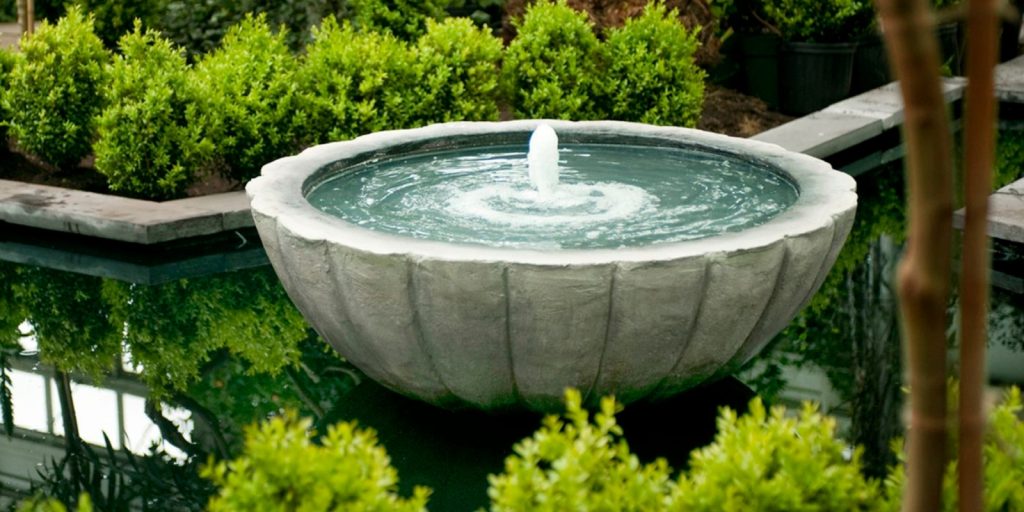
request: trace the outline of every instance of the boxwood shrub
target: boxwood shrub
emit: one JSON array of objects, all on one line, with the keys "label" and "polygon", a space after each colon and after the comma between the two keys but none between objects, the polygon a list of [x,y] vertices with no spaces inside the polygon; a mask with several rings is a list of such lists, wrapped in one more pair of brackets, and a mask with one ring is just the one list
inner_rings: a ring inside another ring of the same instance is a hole
[{"label": "boxwood shrub", "polygon": [[52,165],[63,168],[75,165],[89,153],[94,134],[94,118],[102,106],[101,92],[106,86],[106,65],[110,57],[99,38],[93,33],[93,18],[84,14],[80,8],[74,7],[54,25],[44,21],[34,35],[23,40],[21,46],[23,57],[11,71],[8,91],[3,97],[4,108],[9,114],[8,127],[21,149]]},{"label": "boxwood shrub", "polygon": [[606,43],[608,59],[606,83],[610,118],[654,124],[695,127],[699,119],[703,102],[705,73],[695,64],[694,55],[698,47],[697,30],[690,31],[679,22],[677,10],[668,11],[662,3],[649,3],[641,16],[627,20],[624,26],[610,31]]},{"label": "boxwood shrub", "polygon": [[601,85],[602,47],[594,33],[585,13],[576,11],[567,5],[565,0],[540,0],[528,9],[522,19],[513,21],[519,33],[506,49],[503,70],[504,83],[516,116],[529,118],[598,119],[606,117],[605,104],[600,98]]},{"label": "boxwood shrub", "polygon": [[212,464],[204,469],[203,474],[221,488],[207,508],[212,512],[232,512],[246,510],[275,511],[308,511],[425,512],[429,492],[426,488],[417,487],[409,498],[400,497],[397,490],[398,476],[385,450],[378,444],[375,432],[368,429],[359,429],[351,422],[340,423],[330,428],[319,444],[314,442],[310,421],[288,413],[247,429],[243,455],[231,461]]},{"label": "boxwood shrub", "polygon": [[6,149],[7,127],[9,117],[9,113],[4,105],[3,96],[9,90],[11,76],[10,75],[17,63],[18,58],[20,54],[9,51],[0,47],[0,151]]},{"label": "boxwood shrub", "polygon": [[441,22],[428,20],[426,33],[418,40],[415,49],[417,63],[423,75],[419,82],[420,93],[422,97],[421,107],[412,120],[411,124],[426,124],[434,122],[461,121],[494,121],[498,120],[499,66],[502,54],[502,42],[485,29],[476,27],[469,18],[449,18]]},{"label": "boxwood shrub", "polygon": [[361,134],[387,129],[408,127],[415,117],[421,101],[410,92],[418,90],[420,75],[414,56],[407,44],[388,33],[360,32],[347,22],[340,24],[331,16],[318,28],[314,30],[314,41],[308,46],[305,61],[296,74],[298,97],[297,132],[304,143],[311,144],[352,138]]},{"label": "boxwood shrub", "polygon": [[233,179],[243,181],[258,175],[261,167],[268,162],[294,152],[297,148],[291,127],[295,100],[293,81],[296,62],[286,43],[284,30],[275,35],[265,21],[265,14],[254,17],[250,16],[229,30],[220,48],[204,57],[194,69],[198,106],[192,123],[202,132],[205,143],[211,150],[215,165]]},{"label": "boxwood shrub", "polygon": [[111,190],[131,195],[165,199],[180,196],[191,181],[197,167],[209,150],[200,145],[198,129],[187,122],[187,112],[194,107],[195,87],[190,83],[189,70],[183,52],[157,33],[143,30],[137,23],[134,31],[124,36],[119,43],[120,51],[111,68],[111,82],[106,91],[108,104],[97,120],[99,136],[95,148],[97,170],[106,176]]},{"label": "boxwood shrub", "polygon": [[865,479],[860,470],[860,448],[854,450],[847,461],[847,446],[836,437],[836,423],[834,419],[820,414],[814,405],[805,404],[798,417],[788,417],[783,407],[766,408],[758,397],[750,403],[749,414],[738,416],[733,410],[723,409],[718,419],[715,440],[711,445],[691,453],[689,471],[681,476],[674,501],[679,510],[694,511],[750,510],[771,511],[876,511],[882,506],[882,496],[877,481]]},{"label": "boxwood shrub", "polygon": [[543,426],[531,437],[516,444],[513,448],[514,454],[506,459],[504,473],[490,476],[489,494],[492,512],[542,511],[547,512],[568,511],[651,511],[666,510],[673,485],[667,464],[662,458],[645,466],[630,452],[614,417],[619,407],[612,398],[603,398],[600,410],[591,421],[587,412],[582,408],[580,392],[570,389],[566,394],[567,410],[564,420],[556,416],[545,417]]}]

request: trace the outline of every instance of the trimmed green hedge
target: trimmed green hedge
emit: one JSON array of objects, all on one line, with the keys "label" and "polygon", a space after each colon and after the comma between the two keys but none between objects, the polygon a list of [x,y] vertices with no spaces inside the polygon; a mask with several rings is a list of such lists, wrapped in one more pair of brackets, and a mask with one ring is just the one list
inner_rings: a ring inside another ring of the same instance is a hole
[{"label": "trimmed green hedge", "polygon": [[63,168],[73,166],[90,153],[94,134],[94,119],[102,104],[101,92],[106,86],[106,65],[110,57],[99,38],[93,33],[93,20],[78,8],[72,8],[55,26],[44,21],[33,36],[21,42],[22,57],[9,75],[9,86],[2,100],[3,107],[9,114],[8,126],[19,147],[47,163]]},{"label": "trimmed green hedge", "polygon": [[453,121],[496,121],[499,117],[498,98],[500,82],[499,73],[502,50],[501,41],[484,29],[476,27],[468,18],[450,18],[440,22],[428,20],[426,33],[419,39],[414,49],[418,68],[421,73],[417,95],[422,98],[419,110],[410,120],[415,125]]},{"label": "trimmed green hedge", "polygon": [[699,119],[703,102],[705,73],[695,64],[694,55],[698,47],[697,30],[690,31],[679,22],[677,10],[668,11],[664,4],[650,3],[641,16],[628,20],[623,27],[611,30],[606,43],[608,56],[607,84],[610,109],[609,118],[636,121],[650,124],[695,127]]},{"label": "trimmed green hedge", "polygon": [[[692,62],[698,40],[660,3],[599,41],[584,13],[572,10],[564,0],[536,2],[517,23],[519,35],[504,51],[500,40],[467,19],[431,20],[446,1],[419,4],[405,22],[423,23],[423,29],[366,30],[372,24],[346,12],[353,22],[328,17],[315,29],[303,55],[290,52],[288,30],[274,31],[269,15],[249,16],[228,30],[221,45],[190,66],[185,51],[157,32],[137,28],[122,39],[112,64],[89,18],[76,6],[55,26],[43,25],[38,35],[25,41],[24,58],[16,58],[10,73],[0,75],[12,85],[0,102],[0,111],[21,149],[57,166],[71,166],[92,151],[112,190],[135,196],[162,199],[180,197],[194,180],[214,172],[240,183],[257,175],[263,164],[312,144],[348,139],[371,132],[451,121],[498,120],[503,106],[520,118],[611,119],[694,126],[702,109],[704,73]],[[397,0],[361,0],[350,5],[359,12],[391,12],[405,5]],[[77,0],[85,4],[103,5],[107,16],[122,12],[99,0]],[[413,43],[397,36],[407,37],[422,33]]]},{"label": "trimmed green hedge", "polygon": [[314,40],[307,48],[306,58],[297,73],[298,103],[297,130],[303,143],[311,144],[347,139],[363,134],[386,129],[407,127],[418,105],[418,100],[407,93],[418,88],[418,79],[414,57],[407,44],[388,33],[360,32],[348,23],[339,23],[331,16],[314,33]]},{"label": "trimmed green hedge", "polygon": [[517,117],[587,120],[604,118],[606,114],[600,92],[601,84],[602,48],[585,13],[576,11],[567,5],[565,0],[550,1],[540,0],[529,8],[522,19],[513,21],[519,35],[507,47],[503,68],[505,87]]},{"label": "trimmed green hedge", "polygon": [[106,176],[111,189],[130,195],[153,198],[171,198],[180,196],[189,184],[198,166],[203,160],[198,130],[187,122],[187,113],[194,108],[195,91],[183,52],[157,33],[144,30],[137,24],[135,31],[123,37],[119,43],[121,53],[110,68],[111,84],[105,91],[107,106],[97,119],[99,136],[95,149],[97,170]]},{"label": "trimmed green hedge", "polygon": [[4,92],[2,91],[7,91],[10,85],[11,73],[16,66],[20,54],[11,52],[3,48],[0,48],[0,141],[6,140],[7,137],[9,113],[4,104],[3,98]]},{"label": "trimmed green hedge", "polygon": [[294,152],[298,149],[293,131],[292,120],[295,103],[294,75],[297,68],[296,61],[286,43],[284,31],[273,34],[264,15],[247,18],[229,30],[220,48],[204,57],[195,67],[193,84],[196,89],[197,109],[192,124],[202,134],[205,145],[211,150],[211,166],[232,179],[242,181],[258,176],[261,166],[275,159]]}]

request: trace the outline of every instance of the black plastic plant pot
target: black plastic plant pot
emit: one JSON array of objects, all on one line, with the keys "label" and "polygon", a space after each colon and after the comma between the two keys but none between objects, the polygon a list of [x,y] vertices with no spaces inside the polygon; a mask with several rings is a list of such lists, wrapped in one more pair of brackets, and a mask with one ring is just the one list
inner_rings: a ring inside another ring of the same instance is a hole
[{"label": "black plastic plant pot", "polygon": [[779,107],[779,73],[780,39],[774,34],[741,34],[739,41],[740,50],[743,60],[743,71],[744,91],[748,94],[763,100],[770,108],[775,109]]},{"label": "black plastic plant pot", "polygon": [[780,109],[783,113],[791,115],[804,115],[821,109],[848,96],[851,84],[853,64],[856,43],[787,43],[782,47],[780,73]]},{"label": "black plastic plant pot", "polygon": [[884,85],[892,81],[884,44],[880,36],[872,34],[864,37],[858,41],[854,56],[851,83],[850,94],[855,95]]}]

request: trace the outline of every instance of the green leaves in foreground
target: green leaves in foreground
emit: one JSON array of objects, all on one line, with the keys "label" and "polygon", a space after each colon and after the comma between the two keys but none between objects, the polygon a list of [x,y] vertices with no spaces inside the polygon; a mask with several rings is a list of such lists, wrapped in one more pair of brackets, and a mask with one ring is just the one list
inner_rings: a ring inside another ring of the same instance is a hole
[{"label": "green leaves in foreground", "polygon": [[[1024,464],[1024,423],[1021,416],[1024,409],[1020,388],[1012,387],[1005,391],[1001,401],[989,415],[989,423],[983,439],[984,494],[985,512],[1024,511]],[[897,441],[893,447],[901,461],[891,472],[886,482],[888,501],[886,511],[899,512],[905,484],[905,470],[902,443]],[[957,465],[955,460],[950,462],[944,474],[943,491],[943,512],[954,512],[958,510]],[[950,394],[954,402],[949,410],[956,409],[957,386],[951,385]],[[954,442],[947,450],[954,457],[957,453],[957,447]]]},{"label": "green leaves in foreground", "polygon": [[294,414],[288,413],[247,429],[243,456],[232,461],[211,464],[203,470],[203,476],[212,480],[221,490],[208,506],[211,512],[234,511],[344,511],[385,512],[424,511],[429,493],[428,489],[417,487],[410,499],[397,496],[397,473],[384,449],[378,445],[375,432],[367,429],[357,429],[354,423],[341,423],[331,427],[319,443],[314,442],[309,420],[296,418]]},{"label": "green leaves in foreground", "polygon": [[835,419],[819,414],[815,405],[805,404],[798,417],[788,417],[784,408],[775,406],[768,411],[759,398],[754,398],[747,415],[739,416],[732,410],[723,409],[717,423],[718,431],[712,444],[691,454],[690,472],[680,478],[675,501],[677,510],[696,511],[874,511],[880,507],[880,496],[877,482],[866,480],[860,472],[860,449],[854,450],[848,461],[845,455],[847,446],[836,437]]},{"label": "green leaves in foreground", "polygon": [[540,430],[514,447],[515,454],[506,460],[504,474],[490,477],[489,495],[492,502],[491,511],[637,511],[666,510],[672,486],[666,461],[660,459],[652,464],[642,465],[635,455],[631,454],[614,417],[620,406],[609,396],[602,400],[600,409],[591,424],[587,411],[582,409],[580,392],[570,389],[566,394],[567,411],[564,419],[549,415]]}]

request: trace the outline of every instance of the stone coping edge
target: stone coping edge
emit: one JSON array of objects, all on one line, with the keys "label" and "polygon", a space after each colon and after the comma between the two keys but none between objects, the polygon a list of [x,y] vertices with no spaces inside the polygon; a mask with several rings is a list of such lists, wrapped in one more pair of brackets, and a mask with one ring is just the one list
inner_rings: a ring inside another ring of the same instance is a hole
[{"label": "stone coping edge", "polygon": [[148,201],[42,185],[0,180],[0,221],[25,226],[139,244],[149,245],[240,229],[254,226],[245,192],[241,191],[161,202]]},{"label": "stone coping edge", "polygon": [[[254,226],[245,192],[241,191],[163,202],[146,201],[47,186],[0,180],[0,222],[139,244],[156,244]],[[896,82],[844,100],[824,109],[751,137],[755,140],[772,143],[789,150],[823,158],[863,142],[903,123],[903,111]],[[1024,55],[996,66],[997,97],[1004,102],[1024,103]],[[947,78],[944,84],[946,100],[952,102],[961,98],[966,84],[964,78]]]}]

